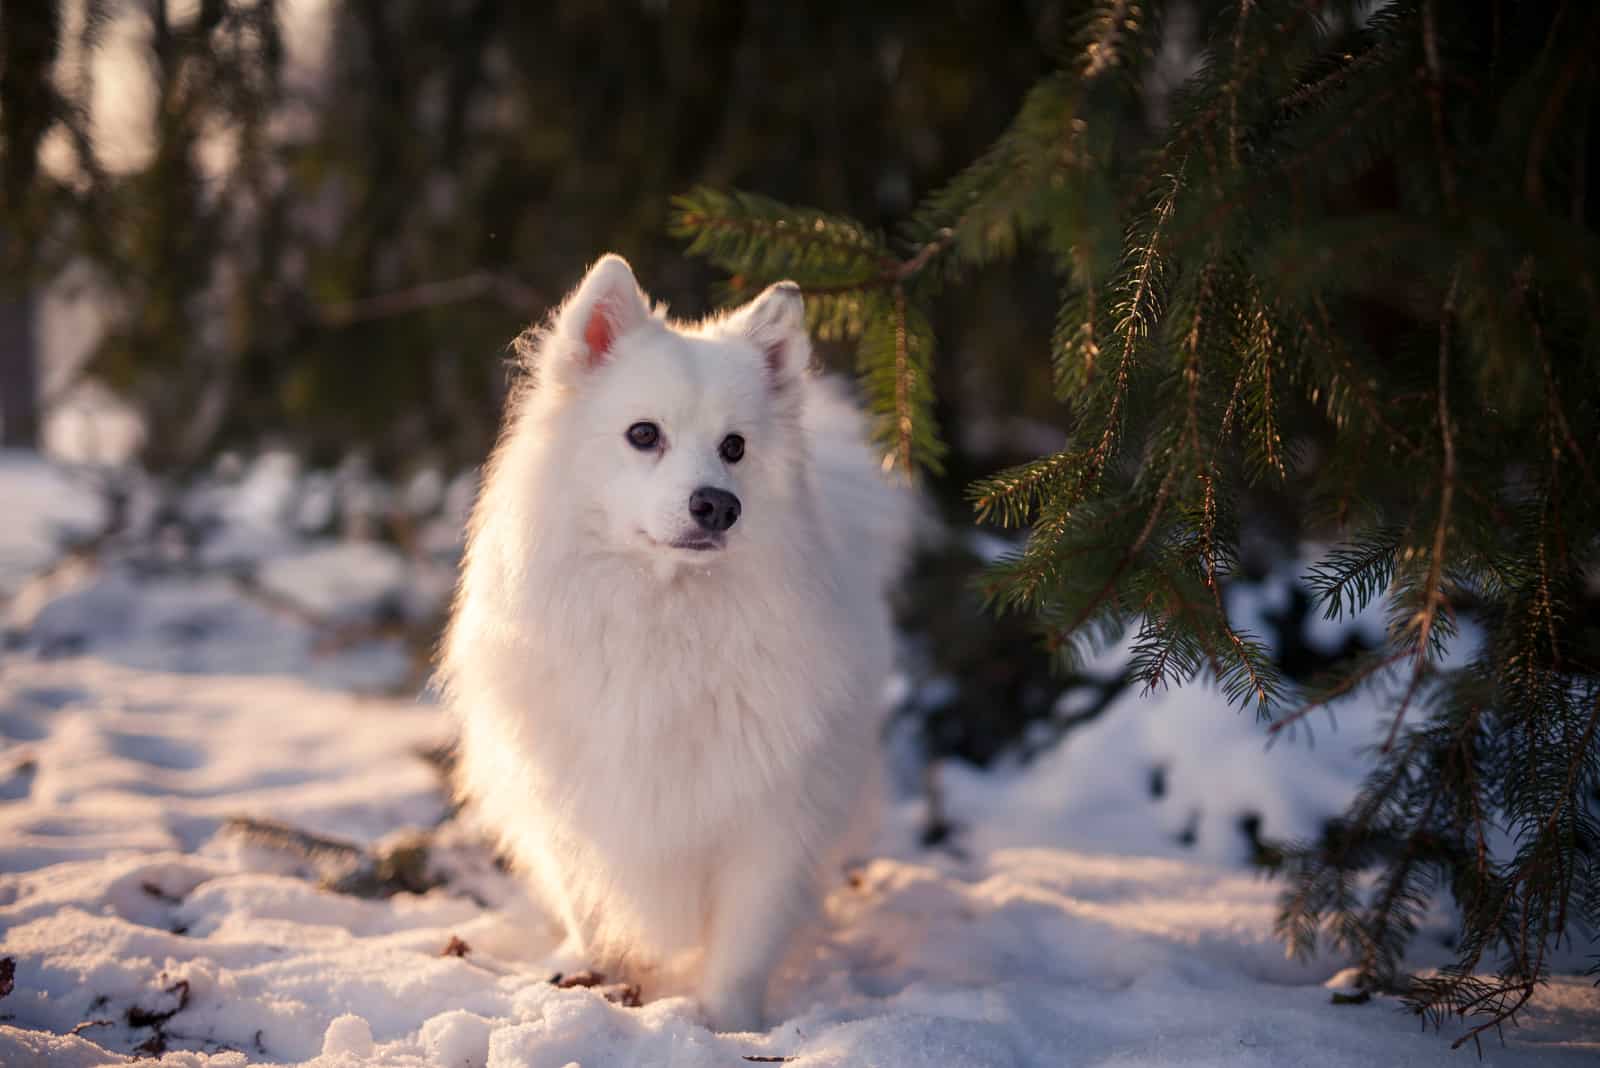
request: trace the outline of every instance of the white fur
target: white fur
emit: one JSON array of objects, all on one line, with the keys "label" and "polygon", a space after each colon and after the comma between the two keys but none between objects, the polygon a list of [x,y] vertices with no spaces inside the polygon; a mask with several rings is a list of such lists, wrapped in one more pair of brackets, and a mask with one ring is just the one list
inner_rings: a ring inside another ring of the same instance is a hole
[{"label": "white fur", "polygon": [[[891,667],[892,637],[884,593],[898,566],[913,510],[910,494],[882,479],[855,410],[837,386],[811,373],[799,290],[780,284],[728,316],[686,325],[652,315],[625,261],[611,255],[598,262],[544,331],[528,336],[524,348],[535,383],[514,397],[471,524],[469,546],[441,666],[443,693],[459,719],[461,789],[566,930],[565,958],[634,974],[688,953],[703,1009],[720,1030],[759,1027],[768,975],[809,913],[875,792],[882,686]],[[733,491],[744,508],[721,550],[698,552],[669,545],[696,532],[686,499],[700,485]],[[645,454],[628,443],[625,431],[641,419],[660,424],[665,448]],[[729,432],[744,435],[746,456],[726,464],[717,449]]]}]

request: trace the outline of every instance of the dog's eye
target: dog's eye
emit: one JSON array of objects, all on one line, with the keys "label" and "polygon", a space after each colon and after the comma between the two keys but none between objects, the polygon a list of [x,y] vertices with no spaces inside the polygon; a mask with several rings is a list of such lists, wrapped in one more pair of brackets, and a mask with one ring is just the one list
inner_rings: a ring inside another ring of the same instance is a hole
[{"label": "dog's eye", "polygon": [[745,443],[743,437],[737,434],[731,434],[724,438],[719,448],[719,454],[726,463],[736,463],[744,456]]},{"label": "dog's eye", "polygon": [[626,434],[629,443],[639,450],[646,450],[654,448],[659,442],[660,434],[658,426],[654,423],[646,421],[642,421],[634,424],[629,427]]}]

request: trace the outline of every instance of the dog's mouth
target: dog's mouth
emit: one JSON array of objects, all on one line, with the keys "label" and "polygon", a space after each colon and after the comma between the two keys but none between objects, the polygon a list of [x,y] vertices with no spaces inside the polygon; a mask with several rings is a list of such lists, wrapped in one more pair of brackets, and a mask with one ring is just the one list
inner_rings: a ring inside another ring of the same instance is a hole
[{"label": "dog's mouth", "polygon": [[675,540],[669,544],[673,548],[697,552],[721,551],[725,544],[724,539],[719,536],[699,536],[697,537],[688,537]]},{"label": "dog's mouth", "polygon": [[722,534],[708,533],[686,534],[670,541],[660,541],[641,528],[639,533],[645,542],[657,549],[673,549],[699,553],[720,551],[725,548],[726,540]]}]

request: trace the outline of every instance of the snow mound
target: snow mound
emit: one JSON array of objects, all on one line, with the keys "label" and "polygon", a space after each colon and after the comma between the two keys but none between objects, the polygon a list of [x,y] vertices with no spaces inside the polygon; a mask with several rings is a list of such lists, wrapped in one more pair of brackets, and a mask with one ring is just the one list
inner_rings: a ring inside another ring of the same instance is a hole
[{"label": "snow mound", "polygon": [[[163,1048],[167,1064],[448,1065],[478,1066],[731,1065],[748,1056],[789,1057],[792,1065],[1310,1064],[1464,1064],[1445,1042],[1381,999],[1360,1007],[1328,1004],[1339,961],[1288,962],[1270,933],[1276,887],[1248,874],[1192,859],[1127,855],[1065,843],[1091,840],[1092,804],[1050,824],[1041,814],[1062,769],[1040,766],[994,777],[959,771],[945,781],[950,812],[967,825],[966,860],[913,846],[922,803],[908,800],[892,809],[878,853],[830,895],[818,939],[792,956],[773,986],[774,1025],[765,1034],[714,1035],[682,997],[625,1009],[592,990],[554,987],[542,962],[558,933],[523,902],[513,882],[449,821],[433,837],[427,891],[364,898],[332,889],[320,858],[290,855],[245,835],[229,817],[246,816],[338,840],[308,852],[379,850],[398,836],[439,825],[447,810],[437,770],[420,755],[444,739],[442,716],[418,703],[350,697],[287,679],[165,674],[86,660],[15,660],[0,674],[0,872],[0,956],[16,960],[15,989],[0,1004],[0,1064],[89,1066]],[[1600,1050],[1600,995],[1582,979],[1557,979],[1502,1048],[1485,1049],[1489,1064],[1589,1064]]]}]

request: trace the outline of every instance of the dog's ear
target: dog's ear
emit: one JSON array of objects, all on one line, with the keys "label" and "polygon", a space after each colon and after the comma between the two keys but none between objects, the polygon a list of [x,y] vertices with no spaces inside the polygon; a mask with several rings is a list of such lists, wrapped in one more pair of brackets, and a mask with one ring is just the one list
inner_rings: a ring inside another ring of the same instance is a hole
[{"label": "dog's ear", "polygon": [[762,355],[774,388],[784,388],[806,369],[810,359],[810,345],[805,323],[803,296],[799,286],[790,280],[771,285],[755,298],[732,313],[726,323],[728,331],[751,341]]},{"label": "dog's ear", "polygon": [[651,320],[650,308],[627,262],[616,254],[607,254],[594,264],[583,280],[564,303],[556,318],[553,332],[564,354],[586,369],[598,366],[606,361],[622,336]]}]

